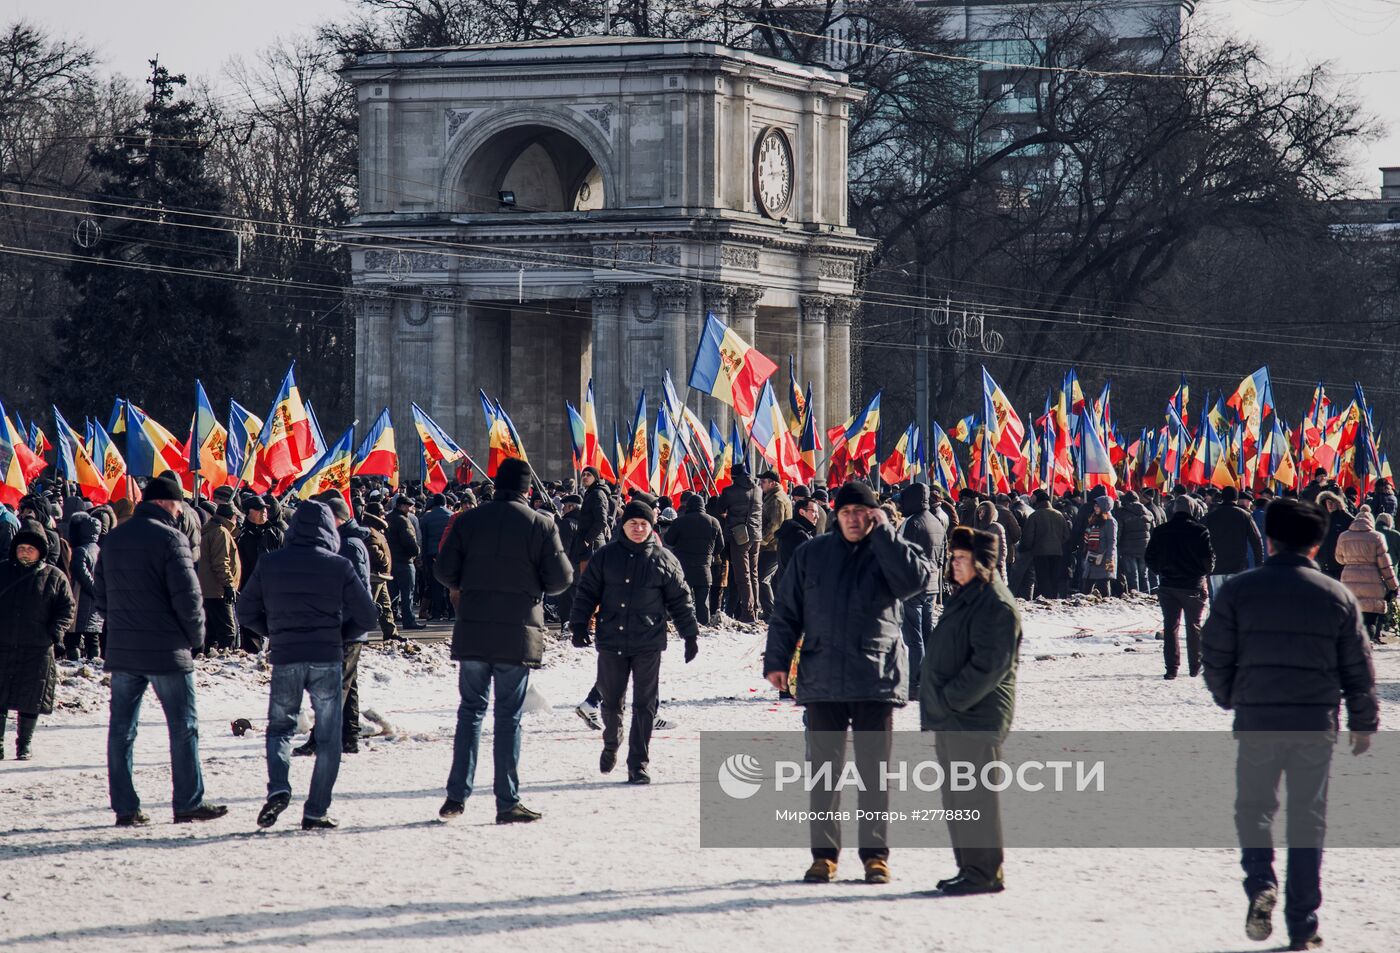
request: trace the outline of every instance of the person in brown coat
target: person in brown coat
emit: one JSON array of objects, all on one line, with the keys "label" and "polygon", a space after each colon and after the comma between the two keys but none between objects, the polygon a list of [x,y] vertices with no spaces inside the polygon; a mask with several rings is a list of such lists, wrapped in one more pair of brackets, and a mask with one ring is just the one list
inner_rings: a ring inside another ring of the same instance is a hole
[{"label": "person in brown coat", "polygon": [[211,653],[216,649],[227,651],[233,648],[238,637],[234,614],[234,601],[241,582],[241,565],[240,554],[234,540],[235,512],[231,503],[221,503],[202,528],[200,536],[200,557],[196,566],[205,612],[205,653]]},{"label": "person in brown coat", "polygon": [[392,602],[389,591],[389,583],[392,578],[392,558],[385,533],[387,526],[381,503],[375,501],[367,504],[359,522],[371,534],[366,544],[370,560],[372,594],[380,611],[379,624],[384,641],[407,641],[398,631],[392,607]]},{"label": "person in brown coat", "polygon": [[1369,506],[1362,506],[1349,529],[1337,538],[1335,560],[1342,567],[1341,581],[1354,595],[1361,607],[1365,624],[1373,642],[1379,641],[1381,624],[1387,609],[1387,601],[1394,599],[1400,589],[1384,537],[1376,528]]}]

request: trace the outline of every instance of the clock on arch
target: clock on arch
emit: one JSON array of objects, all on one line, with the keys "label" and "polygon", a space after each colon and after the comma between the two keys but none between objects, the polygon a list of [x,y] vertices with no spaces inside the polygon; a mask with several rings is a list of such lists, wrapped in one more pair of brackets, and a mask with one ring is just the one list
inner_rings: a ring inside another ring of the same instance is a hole
[{"label": "clock on arch", "polygon": [[787,137],[783,131],[775,127],[769,127],[761,132],[756,142],[754,158],[754,190],[760,209],[769,217],[776,218],[786,211],[790,204],[793,192],[794,174],[792,150]]}]

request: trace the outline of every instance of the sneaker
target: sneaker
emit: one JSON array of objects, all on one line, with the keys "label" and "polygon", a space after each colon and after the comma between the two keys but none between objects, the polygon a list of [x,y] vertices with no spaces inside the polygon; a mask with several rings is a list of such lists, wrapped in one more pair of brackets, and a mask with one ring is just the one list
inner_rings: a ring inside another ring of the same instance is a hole
[{"label": "sneaker", "polygon": [[286,793],[280,793],[270,797],[260,811],[257,817],[257,827],[262,828],[268,828],[274,825],[280,815],[290,803],[290,795]]},{"label": "sneaker", "polygon": [[115,823],[116,827],[144,827],[150,825],[150,816],[138,810],[135,814],[129,815],[118,816]]},{"label": "sneaker", "polygon": [[301,823],[302,830],[332,830],[338,828],[339,825],[337,821],[328,816],[317,818],[308,817],[304,816]]},{"label": "sneaker", "polygon": [[464,801],[447,798],[438,813],[440,817],[445,819],[462,815],[464,812]]},{"label": "sneaker", "polygon": [[655,720],[653,726],[654,730],[668,730],[676,728],[677,723],[658,716]]},{"label": "sneaker", "polygon": [[228,814],[228,808],[223,805],[216,805],[205,802],[189,813],[174,813],[174,823],[178,824],[218,819]]},{"label": "sneaker", "polygon": [[599,768],[600,772],[604,774],[610,773],[616,765],[617,755],[615,751],[605,749],[600,755]]},{"label": "sneaker", "polygon": [[528,823],[542,819],[542,814],[528,808],[518,801],[509,810],[497,813],[496,824]]},{"label": "sneaker", "polygon": [[873,858],[864,861],[865,877],[865,882],[871,884],[885,884],[890,882],[891,876],[887,861],[883,859]]},{"label": "sneaker", "polygon": [[292,754],[297,757],[303,757],[314,756],[316,753],[316,744],[313,738],[304,744],[293,749]]},{"label": "sneaker", "polygon": [[603,726],[599,716],[599,711],[598,707],[585,701],[579,704],[575,709],[576,714],[593,730],[602,730]]},{"label": "sneaker", "polygon": [[1276,886],[1267,886],[1250,897],[1246,918],[1245,931],[1248,938],[1255,941],[1262,941],[1270,937],[1273,928],[1271,920],[1272,914],[1278,900],[1278,891]]},{"label": "sneaker", "polygon": [[1319,934],[1314,933],[1311,937],[1292,939],[1288,948],[1289,951],[1303,951],[1319,949],[1323,946],[1323,941]]},{"label": "sneaker", "polygon": [[803,879],[807,883],[830,883],[835,879],[837,867],[837,861],[826,859],[815,859],[805,873]]},{"label": "sneaker", "polygon": [[643,768],[632,770],[629,769],[627,783],[635,785],[649,785],[651,782],[650,774]]}]

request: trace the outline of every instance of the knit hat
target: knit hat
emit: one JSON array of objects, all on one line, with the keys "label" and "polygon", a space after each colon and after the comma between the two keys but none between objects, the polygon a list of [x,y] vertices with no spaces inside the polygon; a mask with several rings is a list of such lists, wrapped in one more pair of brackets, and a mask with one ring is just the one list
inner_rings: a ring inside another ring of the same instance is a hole
[{"label": "knit hat", "polygon": [[759,474],[758,478],[760,481],[765,480],[769,480],[775,482],[780,482],[777,474],[773,470],[769,469]]},{"label": "knit hat", "polygon": [[353,518],[353,513],[340,492],[332,490],[328,490],[312,497],[314,501],[325,504],[331,511],[333,516],[338,520],[347,521]]},{"label": "knit hat", "polygon": [[143,502],[164,501],[183,501],[183,491],[177,480],[162,475],[149,481],[143,492],[142,498]]},{"label": "knit hat", "polygon": [[231,502],[220,502],[216,509],[216,515],[221,518],[232,520],[236,517],[236,512]]},{"label": "knit hat", "polygon": [[382,505],[377,499],[365,504],[364,513],[380,517],[384,516],[384,510]]},{"label": "knit hat", "polygon": [[1094,505],[1095,509],[1105,514],[1112,512],[1113,500],[1106,495],[1098,497],[1094,501]]},{"label": "knit hat", "polygon": [[1265,513],[1265,535],[1280,546],[1292,550],[1304,550],[1320,544],[1326,535],[1328,523],[1326,517],[1318,507],[1300,500],[1282,499],[1271,503]]},{"label": "knit hat", "polygon": [[596,467],[588,466],[581,471],[581,476],[586,474],[591,475],[595,478],[595,480],[601,481],[601,476]]},{"label": "knit hat", "polygon": [[560,499],[560,503],[565,505],[570,504],[577,505],[581,505],[582,501],[582,498],[576,494],[569,494],[564,496]]},{"label": "knit hat", "polygon": [[1032,495],[1033,500],[1035,504],[1046,504],[1050,502],[1050,495],[1043,489],[1036,489]]},{"label": "knit hat", "polygon": [[838,491],[834,502],[833,509],[838,512],[847,505],[856,505],[868,507],[878,507],[879,501],[873,489],[867,484],[857,481],[845,483]]},{"label": "knit hat", "polygon": [[961,550],[971,553],[975,563],[989,571],[997,569],[999,538],[991,533],[965,526],[958,526],[953,529],[948,538],[948,546],[950,550]]},{"label": "knit hat", "polygon": [[1236,488],[1232,486],[1226,486],[1221,490],[1220,497],[1223,502],[1235,502],[1238,498],[1238,492]]},{"label": "knit hat", "polygon": [[500,463],[494,481],[499,491],[512,493],[523,496],[529,493],[531,483],[531,475],[529,467],[524,461],[514,458],[510,458]]},{"label": "knit hat", "polygon": [[642,519],[654,525],[656,521],[655,509],[649,504],[639,499],[633,499],[627,503],[622,512],[621,519],[623,523],[633,519]]}]

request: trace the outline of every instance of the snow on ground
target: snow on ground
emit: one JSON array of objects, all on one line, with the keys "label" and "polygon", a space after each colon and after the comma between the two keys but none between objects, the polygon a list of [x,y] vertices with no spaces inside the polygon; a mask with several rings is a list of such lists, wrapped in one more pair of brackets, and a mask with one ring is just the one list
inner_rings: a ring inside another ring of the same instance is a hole
[{"label": "snow on ground", "polygon": [[[838,885],[797,883],[809,859],[803,850],[701,850],[697,828],[699,731],[801,727],[799,711],[776,700],[759,673],[762,632],[734,625],[705,636],[694,664],[669,651],[662,665],[663,711],[680,726],[653,739],[653,785],[640,789],[597,774],[598,734],[586,731],[572,710],[592,682],[593,651],[554,646],[534,682],[545,707],[527,715],[521,772],[525,802],[546,815],[533,826],[495,827],[488,746],[465,817],[447,825],[438,821],[455,717],[455,671],[443,645],[427,645],[416,656],[371,646],[361,666],[362,705],[386,723],[343,763],[333,812],[344,824],[336,833],[303,833],[295,803],[275,829],[258,832],[253,819],[266,791],[263,755],[267,673],[250,657],[201,662],[198,679],[205,781],[210,799],[230,804],[230,817],[204,825],[169,824],[169,767],[159,705],[148,694],[137,749],[137,782],[154,825],[135,831],[112,828],[105,780],[105,699],[100,670],[66,667],[61,711],[42,721],[31,763],[0,762],[0,949],[13,953],[62,950],[147,951],[224,949],[622,951],[749,949],[1169,953],[1279,949],[1243,938],[1243,897],[1234,850],[1009,850],[1005,894],[954,900],[930,894],[936,880],[954,873],[947,850],[894,850],[892,885],[866,886],[853,850],[844,856]],[[1154,602],[1084,600],[1064,606],[1027,605],[1016,726],[1031,729],[1224,729],[1230,717],[1213,706],[1198,679],[1163,682]],[[1321,931],[1330,950],[1379,952],[1400,950],[1400,855],[1379,849],[1328,851]],[[1384,706],[1400,701],[1400,646],[1376,653]],[[296,758],[292,783],[304,798],[311,763]],[[229,722],[244,716],[256,732],[235,738]],[[897,727],[917,728],[917,714],[909,707],[898,713]]]}]

